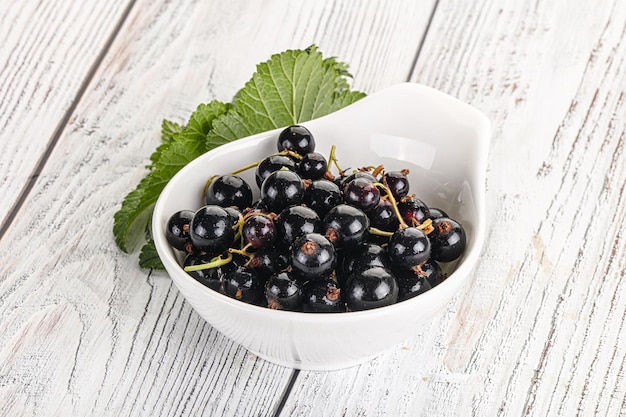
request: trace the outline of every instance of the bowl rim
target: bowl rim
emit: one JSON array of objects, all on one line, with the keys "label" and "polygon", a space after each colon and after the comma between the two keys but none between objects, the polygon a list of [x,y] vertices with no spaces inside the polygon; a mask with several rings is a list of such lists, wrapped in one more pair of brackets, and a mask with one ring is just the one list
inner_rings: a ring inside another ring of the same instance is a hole
[{"label": "bowl rim", "polygon": [[488,118],[479,110],[460,100],[433,88],[417,83],[400,83],[372,94],[331,114],[301,124],[306,126],[309,122],[321,120],[328,117],[332,117],[345,111],[353,111],[361,106],[370,105],[379,97],[389,94],[418,94],[428,99],[437,101],[463,112],[476,132],[476,144],[479,148],[477,154],[480,160],[476,162],[474,169],[478,168],[475,181],[472,185],[472,195],[477,216],[472,238],[474,242],[455,269],[443,282],[422,294],[391,305],[367,310],[336,313],[319,313],[295,311],[275,310],[235,300],[204,285],[187,274],[178,263],[164,236],[161,209],[170,192],[174,179],[183,176],[197,164],[201,164],[208,154],[226,153],[249,142],[261,141],[276,135],[283,127],[256,134],[227,143],[201,155],[183,167],[166,185],[160,194],[154,207],[152,222],[152,232],[157,252],[168,274],[178,287],[180,279],[195,290],[207,295],[211,299],[234,309],[253,314],[262,319],[280,320],[287,322],[302,322],[320,324],[336,324],[341,321],[349,322],[362,320],[372,316],[378,316],[385,313],[394,314],[416,309],[416,305],[427,303],[427,299],[444,292],[452,285],[459,285],[470,278],[472,268],[476,263],[484,245],[486,230],[485,218],[486,164],[489,144],[491,137],[491,127]]}]

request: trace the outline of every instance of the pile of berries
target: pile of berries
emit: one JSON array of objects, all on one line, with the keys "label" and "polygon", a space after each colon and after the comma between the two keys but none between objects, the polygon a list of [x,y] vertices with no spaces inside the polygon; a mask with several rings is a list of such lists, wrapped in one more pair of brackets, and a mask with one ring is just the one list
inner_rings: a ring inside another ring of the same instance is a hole
[{"label": "pile of berries", "polygon": [[[418,295],[441,283],[446,278],[439,263],[453,261],[464,253],[467,238],[463,227],[441,210],[428,206],[409,192],[408,170],[386,171],[383,166],[361,168],[348,172],[340,168],[333,146],[328,158],[316,152],[314,136],[305,127],[296,125],[283,129],[277,140],[278,152],[262,160],[230,173],[209,178],[204,191],[204,206],[196,211],[184,210],[173,214],[166,225],[166,236],[171,247],[186,253],[183,269],[200,283],[237,300],[274,309],[309,312],[339,312],[363,310],[386,306]],[[255,169],[255,181],[260,190],[260,198],[254,202],[252,187],[238,175],[246,169]],[[330,168],[334,164],[338,173],[333,175]]]}]

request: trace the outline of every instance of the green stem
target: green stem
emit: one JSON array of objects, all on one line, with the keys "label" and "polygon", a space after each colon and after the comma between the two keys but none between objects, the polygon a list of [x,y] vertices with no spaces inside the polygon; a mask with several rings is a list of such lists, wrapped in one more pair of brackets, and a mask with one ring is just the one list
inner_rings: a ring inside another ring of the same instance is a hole
[{"label": "green stem", "polygon": [[206,195],[208,191],[208,189],[215,178],[219,177],[219,175],[214,175],[210,177],[209,178],[204,187],[202,197],[203,195],[203,200]]},{"label": "green stem", "polygon": [[249,169],[257,167],[262,161],[263,160],[260,160],[253,163],[249,164],[245,166],[230,172],[231,175],[235,175],[245,171]]},{"label": "green stem", "polygon": [[404,220],[401,215],[397,206],[397,202],[394,197],[390,190],[385,184],[376,182],[378,183],[374,183],[374,185],[384,190],[388,199],[389,199],[392,205],[395,214],[400,224],[400,228],[404,228],[408,227],[407,223]]},{"label": "green stem", "polygon": [[232,254],[228,253],[224,259],[221,255],[215,257],[211,259],[208,263],[188,266],[184,267],[184,271],[188,272],[214,268],[224,265],[232,261]]},{"label": "green stem", "polygon": [[344,172],[339,165],[336,156],[336,146],[332,144],[331,149],[329,155],[328,162],[328,166],[330,169],[331,164],[334,164],[339,172],[340,177]]},{"label": "green stem", "polygon": [[228,250],[229,254],[238,254],[243,255],[249,258],[253,257],[255,255],[247,251],[251,246],[250,242],[240,249],[230,248]]},{"label": "green stem", "polygon": [[293,151],[287,150],[285,150],[278,153],[280,155],[285,155],[290,156],[299,160],[303,160],[303,156],[302,156],[297,153]]},{"label": "green stem", "polygon": [[429,218],[425,220],[422,223],[417,226],[417,228],[421,230],[426,234],[428,235],[429,234],[434,230],[434,227],[432,225],[432,219]]},{"label": "green stem", "polygon": [[370,227],[369,229],[369,233],[380,236],[390,237],[392,236],[394,232],[385,231],[374,227]]}]

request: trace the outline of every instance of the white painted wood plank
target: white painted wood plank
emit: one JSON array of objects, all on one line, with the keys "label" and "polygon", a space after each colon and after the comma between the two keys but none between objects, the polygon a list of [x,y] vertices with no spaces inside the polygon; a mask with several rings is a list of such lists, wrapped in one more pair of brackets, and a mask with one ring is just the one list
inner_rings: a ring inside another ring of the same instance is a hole
[{"label": "white painted wood plank", "polygon": [[70,107],[90,69],[124,11],[128,1],[124,0],[109,1],[47,2],[25,0],[13,2],[3,2],[0,6],[0,101],[0,214],[0,225],[15,202],[66,112]]},{"label": "white painted wood plank", "polygon": [[113,215],[124,197],[144,174],[148,157],[158,143],[161,119],[185,120],[198,103],[216,98],[228,101],[250,76],[256,63],[285,48],[305,47],[314,42],[325,52],[353,64],[357,87],[370,91],[407,79],[433,3],[416,4],[391,2],[369,3],[335,1],[308,3],[278,1],[255,3],[243,1],[227,3],[184,1],[165,3],[139,0],[76,110],[24,206],[0,244],[0,415],[272,415],[292,372],[257,359],[209,328],[187,305],[164,273],[150,274],[136,267],[136,257],[123,255],[116,248],[111,235]]},{"label": "white painted wood plank", "polygon": [[472,284],[441,316],[406,343],[369,364],[344,372],[328,374],[300,373],[283,415],[298,416],[342,415],[445,416],[626,416],[626,288],[622,285],[626,268],[626,244],[623,233],[626,222],[626,103],[625,36],[626,6],[623,2],[553,2],[545,3],[484,1],[479,3],[440,2],[412,79],[443,90],[482,109],[494,123],[494,136],[489,160],[488,197],[491,226],[487,243]]}]

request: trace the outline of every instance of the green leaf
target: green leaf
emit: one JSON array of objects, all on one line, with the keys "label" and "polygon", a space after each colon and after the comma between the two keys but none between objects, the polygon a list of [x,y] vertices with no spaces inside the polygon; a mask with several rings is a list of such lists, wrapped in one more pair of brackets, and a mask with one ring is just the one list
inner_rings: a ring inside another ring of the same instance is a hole
[{"label": "green leaf", "polygon": [[143,246],[139,256],[139,264],[141,268],[161,270],[165,269],[159,257],[155,247],[154,241],[151,239]]},{"label": "green leaf", "polygon": [[150,157],[152,164],[146,168],[152,169],[154,165],[157,161],[163,151],[169,143],[171,143],[175,135],[180,133],[184,130],[184,126],[179,124],[175,122],[164,119],[162,122],[161,133],[161,139],[162,143],[155,151]]},{"label": "green leaf", "polygon": [[133,250],[143,237],[153,207],[160,193],[172,177],[183,167],[188,163],[205,152],[206,144],[206,135],[216,117],[227,112],[228,106],[218,101],[214,101],[208,104],[201,104],[192,115],[188,124],[183,130],[177,133],[173,133],[170,141],[159,146],[151,158],[153,163],[150,167],[151,171],[140,182],[136,189],[130,192],[123,201],[121,209],[115,214],[113,230],[116,242],[119,248],[127,253]]},{"label": "green leaf", "polygon": [[[201,104],[191,116],[186,126],[164,119],[161,128],[161,144],[150,157],[149,171],[137,187],[126,196],[119,211],[115,214],[113,231],[117,245],[125,252],[130,252],[145,235],[153,207],[160,193],[170,179],[185,165],[205,152],[230,141],[277,128],[300,123],[329,114],[364,97],[364,93],[350,90],[348,66],[333,57],[324,59],[315,45],[303,50],[290,50],[272,56],[269,60],[258,65],[252,77],[235,96],[231,104],[214,101],[208,104]],[[155,265],[153,245],[149,242],[141,251],[140,265]]]},{"label": "green leaf", "polygon": [[162,122],[161,131],[161,135],[162,143],[168,143],[172,141],[174,135],[182,132],[185,127],[175,122],[164,119]]},{"label": "green leaf", "polygon": [[323,116],[348,105],[364,97],[365,93],[349,91],[347,65],[331,57],[324,60],[317,47],[313,46],[305,50],[289,50],[273,56],[266,62],[259,64],[256,72],[234,99],[232,109],[215,121],[213,129],[208,133],[206,148],[210,149],[233,140],[277,128],[295,124]]}]

